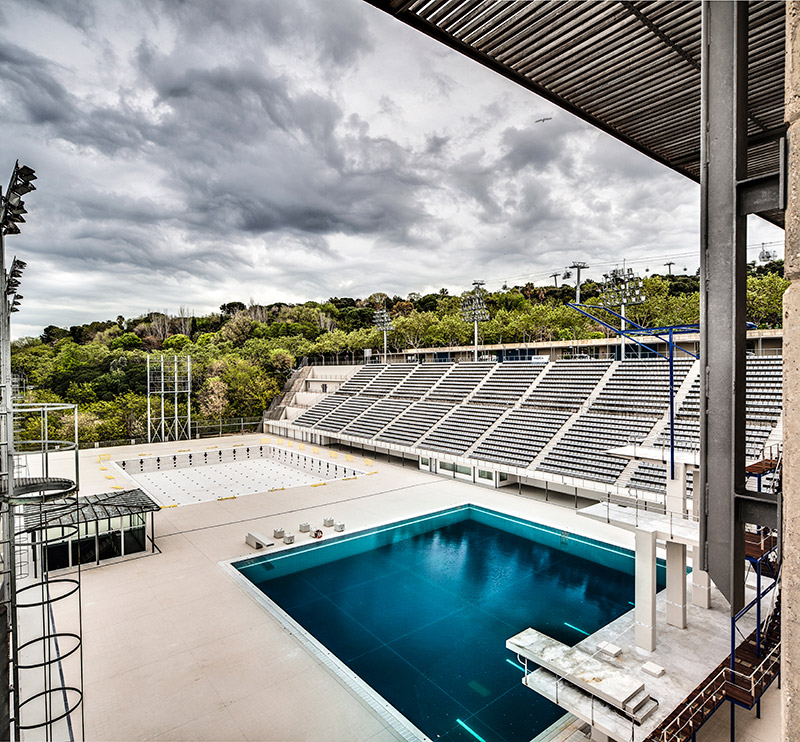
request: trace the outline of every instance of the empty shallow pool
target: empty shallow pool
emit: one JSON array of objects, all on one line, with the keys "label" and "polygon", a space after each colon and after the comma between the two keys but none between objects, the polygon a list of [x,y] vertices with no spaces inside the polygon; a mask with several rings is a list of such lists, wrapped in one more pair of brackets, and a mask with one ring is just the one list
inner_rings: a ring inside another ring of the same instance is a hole
[{"label": "empty shallow pool", "polygon": [[[633,552],[474,506],[465,506],[235,564],[237,569],[284,612],[307,631],[430,739],[512,742],[527,742],[565,712],[521,685],[522,670],[505,646],[506,639],[531,626],[571,646],[632,608],[634,599]],[[659,568],[659,582],[663,585],[663,566]]]}]

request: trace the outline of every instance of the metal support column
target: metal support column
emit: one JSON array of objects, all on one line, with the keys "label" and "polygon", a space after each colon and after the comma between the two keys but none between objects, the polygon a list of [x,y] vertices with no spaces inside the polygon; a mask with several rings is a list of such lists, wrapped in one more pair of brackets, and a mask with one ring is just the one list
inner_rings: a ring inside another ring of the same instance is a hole
[{"label": "metal support column", "polygon": [[705,546],[702,565],[731,604],[732,615],[744,605],[744,529],[737,516],[734,494],[745,487],[745,377],[746,217],[738,213],[737,182],[746,178],[746,153],[747,3],[703,0],[702,7],[701,144],[701,298],[700,493],[702,505],[700,516],[700,540]]},{"label": "metal support column", "polygon": [[[670,403],[669,407],[670,423],[670,479],[674,480],[675,476],[675,419],[674,398],[675,394],[674,381],[674,353],[673,330],[669,329],[669,382],[670,390],[669,399]],[[685,482],[683,486],[685,490]]]},{"label": "metal support column", "polygon": [[146,360],[147,388],[147,439],[148,443],[152,443],[151,405],[151,394],[150,371],[150,355],[147,353]]}]

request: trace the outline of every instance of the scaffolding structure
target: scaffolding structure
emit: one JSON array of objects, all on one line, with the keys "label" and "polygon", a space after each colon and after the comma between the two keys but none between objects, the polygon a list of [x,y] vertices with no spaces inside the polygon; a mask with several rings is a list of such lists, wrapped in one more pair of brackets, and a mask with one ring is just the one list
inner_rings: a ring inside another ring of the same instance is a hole
[{"label": "scaffolding structure", "polygon": [[[188,440],[191,436],[191,356],[164,356],[152,357],[147,355],[147,435],[148,443],[175,440]],[[165,401],[171,397],[173,407],[172,414],[167,414]],[[185,398],[185,414],[180,413],[180,403]]]},{"label": "scaffolding structure", "polygon": [[[78,513],[79,472],[77,432],[77,405],[16,403],[4,413],[14,424],[12,477],[5,476],[2,481],[7,521],[12,525],[4,537],[8,584],[6,607],[10,614],[11,707],[9,739],[84,739],[81,570],[62,571],[53,576],[45,563],[39,572],[32,570],[33,544],[25,519],[37,516],[44,542],[49,543],[58,539],[50,525],[52,520]],[[82,527],[77,523],[71,527],[77,537]]]}]

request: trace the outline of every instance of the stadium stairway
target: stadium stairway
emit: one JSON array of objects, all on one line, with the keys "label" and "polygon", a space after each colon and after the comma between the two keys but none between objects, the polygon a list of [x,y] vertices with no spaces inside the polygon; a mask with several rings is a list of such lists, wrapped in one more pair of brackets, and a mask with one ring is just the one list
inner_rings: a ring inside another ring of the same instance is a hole
[{"label": "stadium stairway", "polygon": [[[466,457],[470,456],[509,416],[513,412],[517,410],[523,409],[522,403],[537,386],[545,376],[544,369],[536,377],[515,403],[507,410],[467,449],[463,455]],[[467,401],[469,402],[473,397],[479,393],[481,389],[492,376],[494,374],[489,374],[470,396]]]},{"label": "stadium stairway", "polygon": [[[698,379],[700,367],[699,363],[695,362],[681,384],[676,392],[674,400],[674,409],[676,414],[691,390],[692,386]],[[654,446],[659,437],[663,434],[669,435],[669,426],[670,418],[669,409],[667,409],[662,418],[644,440],[641,445],[644,446]]]},{"label": "stadium stairway", "polygon": [[454,372],[458,365],[457,363],[451,363],[447,369],[420,398],[420,401],[432,399],[435,397],[435,391],[442,386],[443,382]]},{"label": "stadium stairway", "polygon": [[477,447],[481,445],[485,439],[489,437],[509,416],[514,410],[518,409],[518,405],[516,405],[512,408],[505,410],[495,422],[490,425],[462,455],[465,457],[469,457]]},{"label": "stadium stairway", "polygon": [[[699,363],[695,362],[676,392],[674,402],[674,408],[677,412],[699,375]],[[662,435],[669,435],[669,424],[670,420],[669,409],[663,415],[640,445],[644,447],[653,447]],[[641,464],[640,460],[632,459],[626,466],[616,482],[619,487],[629,487],[631,479]],[[642,498],[647,499],[653,497],[654,493],[648,490],[637,490]]]},{"label": "stadium stairway", "polygon": [[611,377],[620,361],[615,361],[609,365],[609,367],[599,381],[591,393],[576,412],[568,418],[551,440],[544,447],[529,465],[528,469],[532,470],[536,469],[549,453],[553,449],[557,446],[560,441],[573,425],[589,408],[601,392]]}]

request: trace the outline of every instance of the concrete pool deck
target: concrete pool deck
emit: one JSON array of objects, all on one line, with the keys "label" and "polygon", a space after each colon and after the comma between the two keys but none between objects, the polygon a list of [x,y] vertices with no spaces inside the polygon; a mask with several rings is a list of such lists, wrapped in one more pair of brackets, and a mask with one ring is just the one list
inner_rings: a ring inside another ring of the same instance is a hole
[{"label": "concrete pool deck", "polygon": [[[510,491],[494,490],[375,460],[367,475],[353,479],[165,509],[155,515],[156,542],[163,553],[133,558],[82,570],[85,719],[85,737],[90,740],[133,739],[240,740],[321,740],[355,742],[401,738],[226,574],[222,561],[259,554],[244,544],[245,532],[253,530],[269,536],[276,526],[296,534],[298,545],[308,538],[297,530],[301,521],[320,524],[327,515],[344,522],[349,532],[456,505],[473,503],[630,549],[634,546],[632,533],[579,515],[573,509]],[[108,491],[110,482],[98,456],[146,452],[171,453],[180,449],[262,442],[264,435],[81,452],[81,493]],[[738,740],[766,742],[776,739],[779,730],[780,692],[773,687],[764,698],[761,721],[754,712],[737,709]],[[702,742],[728,739],[729,710],[724,707],[696,736]],[[116,486],[133,486],[122,473],[114,472]],[[354,465],[364,465],[363,458],[355,456]],[[663,628],[665,617],[659,612],[659,629]],[[286,548],[279,542],[270,551]],[[75,619],[61,614],[58,621]]]}]

